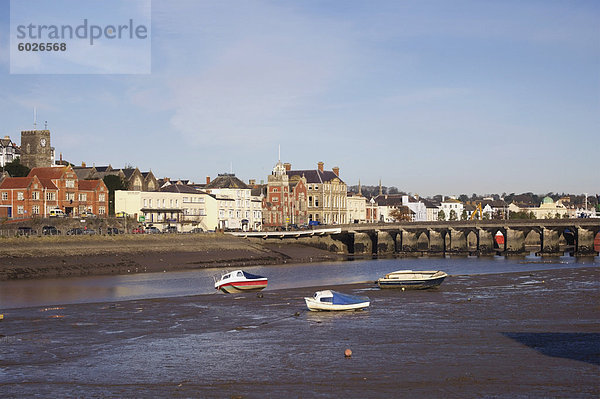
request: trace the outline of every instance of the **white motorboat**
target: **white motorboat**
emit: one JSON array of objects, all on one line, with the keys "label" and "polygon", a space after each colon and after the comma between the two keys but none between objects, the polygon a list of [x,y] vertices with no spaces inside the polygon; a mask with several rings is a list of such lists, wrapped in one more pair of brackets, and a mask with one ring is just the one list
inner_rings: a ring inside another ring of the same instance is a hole
[{"label": "white motorboat", "polygon": [[309,310],[314,311],[335,311],[360,310],[370,306],[370,299],[366,297],[357,296],[345,294],[330,290],[325,290],[323,291],[318,291],[311,297],[305,297],[304,299]]},{"label": "white motorboat", "polygon": [[442,271],[424,271],[402,270],[392,272],[377,280],[377,283],[380,288],[393,288],[416,289],[424,289],[438,287],[448,275]]},{"label": "white motorboat", "polygon": [[266,277],[251,274],[242,270],[236,270],[236,271],[224,273],[219,280],[215,282],[215,289],[220,290],[226,293],[235,293],[259,291],[267,287],[268,281]]}]

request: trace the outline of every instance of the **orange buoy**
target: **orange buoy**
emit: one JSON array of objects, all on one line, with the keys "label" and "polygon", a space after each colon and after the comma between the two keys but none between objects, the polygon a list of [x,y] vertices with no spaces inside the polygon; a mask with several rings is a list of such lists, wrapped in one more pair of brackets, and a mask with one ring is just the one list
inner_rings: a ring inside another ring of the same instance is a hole
[{"label": "orange buoy", "polygon": [[345,357],[348,358],[352,356],[352,353],[351,349],[346,349],[344,353]]}]

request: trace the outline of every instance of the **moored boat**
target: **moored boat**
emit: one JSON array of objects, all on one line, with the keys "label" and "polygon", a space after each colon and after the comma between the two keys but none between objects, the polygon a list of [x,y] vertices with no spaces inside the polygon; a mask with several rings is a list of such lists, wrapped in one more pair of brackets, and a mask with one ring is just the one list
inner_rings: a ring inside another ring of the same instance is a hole
[{"label": "moored boat", "polygon": [[370,299],[366,297],[350,295],[330,290],[326,290],[322,291],[318,291],[311,297],[305,297],[304,299],[309,310],[314,311],[335,311],[360,310],[370,306]]},{"label": "moored boat", "polygon": [[256,275],[240,270],[234,271],[223,274],[219,280],[215,282],[215,289],[220,290],[226,293],[235,293],[259,291],[268,286],[268,279],[265,277]]},{"label": "moored boat", "polygon": [[424,271],[400,270],[386,274],[384,277],[378,279],[377,283],[380,288],[393,288],[416,289],[424,289],[438,287],[448,275],[442,271]]}]

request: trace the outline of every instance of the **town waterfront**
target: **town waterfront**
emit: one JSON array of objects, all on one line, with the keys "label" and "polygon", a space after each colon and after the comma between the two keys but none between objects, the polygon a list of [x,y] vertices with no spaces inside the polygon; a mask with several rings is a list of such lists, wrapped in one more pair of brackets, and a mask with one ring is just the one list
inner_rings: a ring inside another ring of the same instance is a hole
[{"label": "town waterfront", "polygon": [[[272,283],[262,296],[211,294],[213,270],[120,276],[3,282],[0,289],[4,296],[7,288],[20,287],[30,292],[11,306],[30,306],[5,309],[0,328],[0,385],[3,397],[49,396],[60,397],[350,397],[355,398],[378,397],[598,397],[600,340],[598,298],[600,279],[599,259],[582,264],[569,257],[546,263],[544,259],[459,259],[395,259],[248,268],[268,275]],[[405,268],[442,268],[451,274],[439,289],[419,291],[379,290],[370,281],[385,271]],[[372,306],[363,312],[319,313],[307,311],[303,299],[322,286],[371,297]],[[44,287],[59,284],[54,297],[46,295]],[[39,294],[37,305],[32,305],[36,286]],[[87,292],[77,305],[76,292]],[[352,349],[352,357],[344,357],[345,349]]]}]

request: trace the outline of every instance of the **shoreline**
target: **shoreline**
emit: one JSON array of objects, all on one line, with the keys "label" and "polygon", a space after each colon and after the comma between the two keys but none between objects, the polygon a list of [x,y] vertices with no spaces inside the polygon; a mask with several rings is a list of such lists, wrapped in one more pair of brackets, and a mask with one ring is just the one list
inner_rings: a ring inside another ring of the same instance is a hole
[{"label": "shoreline", "polygon": [[0,249],[0,281],[108,275],[185,270],[215,267],[237,267],[263,265],[276,265],[292,263],[306,263],[344,260],[346,256],[300,244],[255,243],[245,239],[219,234],[186,236],[180,235],[102,236],[48,237],[13,238],[2,241]]}]

